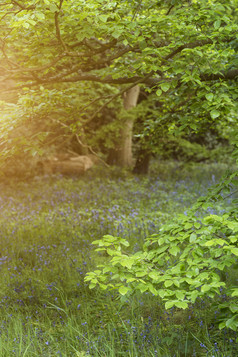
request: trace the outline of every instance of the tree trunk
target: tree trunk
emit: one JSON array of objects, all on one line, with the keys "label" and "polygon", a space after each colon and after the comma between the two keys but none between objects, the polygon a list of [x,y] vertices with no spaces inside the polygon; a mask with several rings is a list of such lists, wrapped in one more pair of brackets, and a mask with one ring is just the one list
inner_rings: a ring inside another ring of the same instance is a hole
[{"label": "tree trunk", "polygon": [[149,165],[151,154],[146,150],[141,148],[138,152],[135,166],[133,170],[133,173],[138,174],[148,174],[149,169]]},{"label": "tree trunk", "polygon": [[[130,118],[129,118],[123,123],[123,127],[121,131],[121,141],[119,145],[118,154],[118,165],[122,167],[130,168],[133,164],[132,145],[134,119]],[[137,105],[137,102],[140,90],[139,85],[136,85],[126,92],[124,96],[124,109],[129,111],[131,109]]]}]

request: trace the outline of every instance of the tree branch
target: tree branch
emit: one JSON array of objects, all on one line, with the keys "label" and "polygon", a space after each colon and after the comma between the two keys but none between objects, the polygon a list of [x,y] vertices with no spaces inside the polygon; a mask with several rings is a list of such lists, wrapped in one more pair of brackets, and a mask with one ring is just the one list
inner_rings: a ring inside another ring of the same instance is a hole
[{"label": "tree branch", "polygon": [[59,11],[56,11],[55,14],[54,18],[55,20],[56,36],[59,42],[62,46],[65,52],[66,51],[67,51],[66,45],[65,45],[64,41],[63,41],[61,36],[59,24],[59,20],[58,20],[60,12],[62,5],[62,4],[64,0],[60,0],[59,7],[58,5]]},{"label": "tree branch", "polygon": [[[109,165],[102,159],[101,158],[92,148],[92,147],[86,144],[82,143],[82,142],[79,138],[78,134],[74,134],[71,136],[75,135],[76,138],[79,144],[84,147],[90,150],[90,152],[94,155],[102,162],[103,162],[106,167],[110,167],[110,165]],[[69,127],[67,124],[63,123],[60,121],[56,119],[50,119],[55,122],[56,122],[62,126],[70,130],[71,131],[70,125]]]},{"label": "tree branch", "polygon": [[[208,44],[213,44],[214,42],[215,41],[219,41],[219,39],[213,39],[215,40],[210,39],[205,39],[203,40],[199,40],[188,43],[185,44],[178,47],[177,49],[173,50],[170,54],[165,57],[164,58],[162,63],[161,64],[161,65],[165,64],[166,61],[172,58],[177,54],[179,53],[184,49],[192,49],[197,47],[201,47]],[[234,40],[237,37],[233,36],[235,37],[231,37],[223,39],[221,42],[226,42],[228,43]]]},{"label": "tree branch", "polygon": [[205,39],[207,40],[200,40],[193,42],[185,44],[180,46],[165,57],[163,62],[161,63],[163,64],[168,60],[172,58],[177,54],[181,52],[183,49],[187,49],[188,48],[192,49],[196,47],[200,47],[205,45],[207,44],[211,44],[214,42],[210,39]]},{"label": "tree branch", "polygon": [[106,167],[110,167],[110,165],[109,165],[102,159],[101,158],[92,148],[91,146],[84,144],[82,142],[79,138],[79,137],[76,133],[75,135],[77,140],[80,145],[90,150],[90,152],[98,158]]},{"label": "tree branch", "polygon": [[20,66],[16,63],[12,61],[10,62],[13,64],[17,67],[17,69],[13,69],[11,70],[7,69],[6,72],[14,73],[18,73],[18,72],[22,73],[29,72],[36,72],[38,73],[47,69],[51,67],[52,67],[63,58],[67,55],[64,53],[63,53],[58,56],[51,62],[43,66],[36,67],[30,68],[25,68]]},{"label": "tree branch", "polygon": [[119,96],[120,96],[132,88],[136,85],[140,83],[141,83],[152,75],[153,75],[153,71],[150,72],[150,73],[145,76],[146,77],[141,78],[132,84],[122,90],[114,95],[106,102],[91,116],[87,122],[89,122],[93,120],[99,112],[100,112],[110,103],[116,98]]},{"label": "tree branch", "polygon": [[31,5],[27,7],[26,7],[23,5],[18,2],[20,1],[12,0],[11,1],[11,2],[19,7],[20,7],[21,10],[28,10],[35,9],[35,5]]},{"label": "tree branch", "polygon": [[238,75],[238,69],[233,69],[226,71],[222,71],[218,73],[214,74],[204,73],[206,74],[200,74],[200,77],[201,81],[212,81],[221,79],[224,80],[233,80],[237,79]]}]

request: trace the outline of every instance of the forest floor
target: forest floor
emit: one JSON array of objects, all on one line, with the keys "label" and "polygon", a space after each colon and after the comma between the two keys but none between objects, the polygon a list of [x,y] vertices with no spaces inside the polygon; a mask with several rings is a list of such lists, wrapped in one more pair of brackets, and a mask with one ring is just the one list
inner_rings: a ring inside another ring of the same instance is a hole
[{"label": "forest floor", "polygon": [[[186,167],[178,163],[162,163],[155,165],[147,177],[133,176],[117,169],[109,170],[92,170],[79,178],[47,177],[38,177],[28,182],[17,182],[13,180],[6,184],[0,184],[0,265],[1,269],[0,292],[0,356],[36,357],[131,356],[135,357],[152,356],[198,356],[214,356],[233,357],[238,355],[238,338],[234,331],[227,329],[219,330],[219,312],[211,307],[211,301],[201,300],[184,311],[177,309],[165,310],[159,298],[147,293],[133,296],[122,302],[115,291],[102,291],[97,288],[90,290],[84,280],[85,274],[107,259],[104,255],[95,251],[92,242],[106,234],[116,235],[128,239],[134,252],[141,248],[146,237],[157,232],[163,224],[184,212],[218,180],[228,167],[223,164],[199,164]],[[222,292],[218,299],[225,299]]]}]

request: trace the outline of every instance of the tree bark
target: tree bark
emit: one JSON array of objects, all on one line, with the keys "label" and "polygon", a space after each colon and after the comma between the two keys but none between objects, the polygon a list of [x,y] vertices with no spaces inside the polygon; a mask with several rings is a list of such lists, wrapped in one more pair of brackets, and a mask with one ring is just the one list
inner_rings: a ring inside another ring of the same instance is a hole
[{"label": "tree bark", "polygon": [[148,174],[149,170],[149,166],[151,155],[146,149],[141,148],[138,152],[135,166],[133,170],[133,173],[138,174],[144,174],[144,175]]},{"label": "tree bark", "polygon": [[[133,131],[134,119],[130,118],[129,118],[123,123],[123,127],[121,130],[121,141],[119,145],[118,154],[118,165],[122,167],[129,168],[133,167],[132,141],[133,135]],[[126,92],[124,96],[124,109],[128,111],[137,105],[137,101],[139,96],[139,92],[140,90],[139,85],[136,85]]]}]

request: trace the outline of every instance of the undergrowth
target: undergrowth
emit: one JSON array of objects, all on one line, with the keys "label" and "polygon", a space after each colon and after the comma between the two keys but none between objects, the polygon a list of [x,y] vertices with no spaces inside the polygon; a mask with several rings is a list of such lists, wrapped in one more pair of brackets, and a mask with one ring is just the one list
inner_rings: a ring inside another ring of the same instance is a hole
[{"label": "undergrowth", "polygon": [[[175,164],[153,168],[149,177],[139,177],[115,170],[99,172],[92,171],[80,179],[57,177],[40,177],[28,182],[1,184],[0,205],[0,264],[1,268],[0,295],[0,356],[40,356],[50,357],[65,356],[111,356],[217,356],[231,357],[238,354],[237,340],[235,332],[225,329],[221,331],[218,328],[219,314],[211,307],[211,301],[201,300],[185,312],[178,309],[165,310],[159,298],[151,294],[137,295],[123,302],[116,293],[89,289],[84,280],[85,274],[107,258],[103,253],[95,252],[91,242],[107,234],[119,235],[130,240],[133,251],[140,249],[147,235],[157,231],[161,225],[180,213],[185,212],[196,199],[206,192],[207,188],[217,181],[226,168],[225,165],[197,165],[187,170]],[[225,299],[221,290],[220,302]],[[225,207],[216,207],[219,211]]]}]

